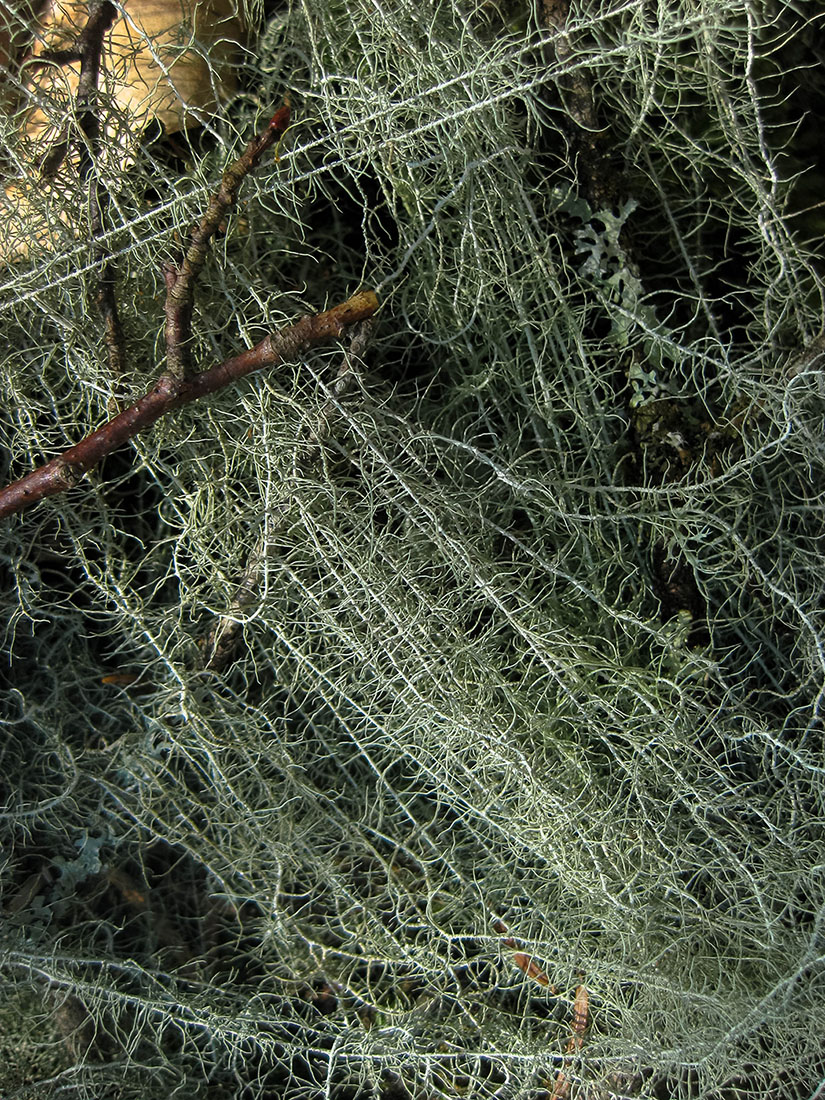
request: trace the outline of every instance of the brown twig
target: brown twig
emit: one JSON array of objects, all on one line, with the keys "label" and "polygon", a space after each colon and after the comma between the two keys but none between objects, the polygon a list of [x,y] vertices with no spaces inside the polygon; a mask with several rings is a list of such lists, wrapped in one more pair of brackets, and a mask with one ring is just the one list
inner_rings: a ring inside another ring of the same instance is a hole
[{"label": "brown twig", "polygon": [[78,151],[79,172],[88,189],[89,232],[95,242],[94,259],[101,266],[96,299],[103,321],[110,377],[121,380],[126,375],[126,350],[115,294],[115,269],[105,248],[99,243],[104,231],[104,217],[109,195],[96,175],[95,165],[100,149],[101,126],[98,111],[98,93],[104,38],[118,14],[114,5],[107,0],[90,0],[88,18],[74,49],[45,54],[37,60],[63,64],[80,63],[76,100],[75,123],[70,123],[64,136],[52,146],[41,162],[40,171],[43,180],[54,177],[65,159],[72,144],[71,135],[73,129],[79,132]]},{"label": "brown twig", "polygon": [[351,326],[369,318],[377,310],[378,300],[373,291],[361,291],[329,310],[301,319],[280,332],[271,334],[254,347],[186,379],[173,378],[167,371],[161,375],[143,397],[77,444],[16,482],[0,490],[0,518],[19,512],[52,495],[60,493],[78,484],[84,474],[105,457],[153,425],[165,414],[234,383],[248,374],[292,359],[311,346],[337,339]]},{"label": "brown twig", "polygon": [[[554,1081],[550,1100],[568,1100],[571,1088],[571,1083],[568,1074],[571,1061],[581,1050],[589,1023],[589,992],[583,983],[576,988],[570,1024],[570,1036],[566,1045],[563,1064]],[[521,951],[514,951],[513,960],[526,976],[554,994],[558,991],[551,983],[549,976],[542,970],[531,956]],[[509,935],[509,929],[502,920],[496,918],[493,922],[493,929],[503,936],[502,945],[515,950],[518,946],[515,938]]]},{"label": "brown twig", "polygon": [[100,126],[97,110],[97,97],[104,37],[117,16],[117,8],[108,0],[89,0],[89,18],[80,36],[79,44],[80,72],[76,97],[78,128],[86,139],[89,154],[93,156],[99,148]]},{"label": "brown twig", "polygon": [[74,47],[60,50],[47,50],[28,62],[29,71],[47,65],[61,66],[79,64],[80,68],[77,90],[75,94],[76,110],[75,123],[69,125],[63,137],[54,143],[41,162],[40,173],[42,178],[48,179],[54,176],[65,159],[71,144],[69,134],[75,125],[84,138],[81,143],[81,171],[85,174],[90,170],[99,147],[100,124],[97,112],[97,97],[104,37],[117,16],[117,10],[109,0],[89,0],[89,17]]},{"label": "brown twig", "polygon": [[330,395],[319,411],[315,425],[311,430],[309,443],[296,451],[296,467],[303,470],[313,463],[318,456],[322,444],[331,437],[334,425],[340,414],[340,402],[352,389],[359,374],[359,362],[364,356],[370,337],[374,321],[368,319],[353,328],[349,336],[349,345],[345,350],[335,378],[330,388]]},{"label": "brown twig", "polygon": [[220,616],[199,644],[203,657],[203,669],[208,672],[219,673],[226,671],[233,662],[241,639],[242,624],[241,620],[244,610],[252,604],[259,589],[265,557],[265,538],[262,532],[257,539],[235,591],[228,613]]},{"label": "brown twig", "polygon": [[243,180],[255,167],[264,153],[282,136],[289,124],[290,106],[286,102],[275,114],[264,132],[249,143],[244,152],[224,173],[220,188],[212,195],[207,211],[194,231],[186,254],[177,266],[168,265],[164,272],[167,290],[165,306],[166,324],[167,376],[183,380],[192,375],[191,354],[192,334],[191,330],[194,301],[194,285],[207,257],[209,244],[220,226],[227,211],[234,203]]},{"label": "brown twig", "polygon": [[[285,130],[289,121],[288,104],[275,113],[264,133],[251,141],[241,156],[225,172],[219,189],[211,198],[207,212],[195,230],[188,251],[177,268],[168,267],[165,273],[167,286],[166,312],[167,368],[144,396],[64,453],[0,491],[0,518],[19,512],[46,498],[75,486],[88,470],[169,412],[227,386],[250,373],[289,360],[312,345],[339,338],[346,329],[371,317],[379,303],[373,291],[362,291],[329,310],[299,320],[281,332],[270,335],[253,348],[198,373],[192,373],[189,362],[194,284],[206,259],[208,246],[228,208],[234,203],[244,178]],[[102,13],[111,4],[94,2],[89,24],[100,37],[105,31]],[[98,123],[92,112],[86,116],[79,108],[86,134],[94,137]],[[90,95],[95,66],[90,55],[83,101]],[[107,342],[116,340],[118,332],[107,327]],[[83,39],[94,40],[88,24]]]},{"label": "brown twig", "polygon": [[[99,242],[104,232],[104,215],[108,200],[108,194],[95,173],[95,161],[100,149],[100,121],[97,108],[99,78],[104,35],[117,16],[117,9],[107,0],[91,0],[89,18],[80,38],[80,73],[76,98],[78,127],[85,140],[81,145],[80,156],[81,172],[88,181],[90,231],[95,241]],[[95,249],[95,261],[101,264],[97,297],[97,302],[104,324],[104,339],[107,350],[110,378],[121,381],[126,375],[126,349],[115,292],[115,268],[106,249],[97,242]]]},{"label": "brown twig", "polygon": [[[575,69],[559,75],[556,82],[567,116],[573,124],[568,130],[577,155],[580,183],[595,208],[610,208],[618,204],[621,179],[611,162],[611,151],[604,127],[600,124],[589,79],[584,71]],[[553,49],[557,61],[564,66],[570,61],[574,53],[567,27],[570,14],[570,0],[543,0],[545,23],[554,32]]]}]

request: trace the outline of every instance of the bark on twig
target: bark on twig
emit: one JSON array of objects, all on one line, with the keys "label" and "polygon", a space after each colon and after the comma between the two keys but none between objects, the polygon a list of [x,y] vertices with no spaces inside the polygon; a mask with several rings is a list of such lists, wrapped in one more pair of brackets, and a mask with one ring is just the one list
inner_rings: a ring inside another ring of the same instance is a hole
[{"label": "bark on twig", "polygon": [[203,668],[205,672],[224,673],[234,661],[242,635],[243,624],[241,618],[246,610],[253,604],[260,587],[266,555],[266,537],[261,533],[255,543],[234,594],[228,613],[220,616],[208,633],[199,643],[203,656]]},{"label": "bark on twig", "polygon": [[[192,373],[190,361],[191,325],[195,283],[207,257],[208,246],[246,176],[284,132],[289,122],[289,105],[284,105],[272,118],[265,132],[251,141],[241,156],[227,169],[217,192],[212,197],[207,211],[193,233],[191,243],[179,266],[167,268],[166,328],[167,368],[145,395],[72,448],[0,491],[0,518],[17,513],[54,494],[75,486],[89,469],[171,411],[225,387],[252,372],[292,359],[310,346],[338,338],[350,327],[371,317],[379,303],[373,291],[362,291],[331,309],[300,320],[280,332],[268,336],[256,346],[198,373]],[[88,58],[78,94],[78,113],[82,129],[92,149],[100,131],[95,111],[84,109],[92,101],[99,70],[100,50],[110,3],[93,0],[92,13],[80,43],[85,57],[88,44]],[[108,309],[106,339],[111,356],[116,354],[119,332],[112,280],[102,284],[101,295]],[[96,224],[100,225],[100,205]]]},{"label": "bark on twig", "polygon": [[570,1026],[571,1035],[566,1046],[564,1068],[558,1072],[550,1100],[568,1100],[571,1090],[571,1082],[569,1074],[572,1057],[578,1055],[581,1050],[589,1024],[589,992],[584,984],[580,984],[576,989]]},{"label": "bark on twig", "polygon": [[101,460],[150,427],[167,413],[223,388],[251,373],[292,359],[311,346],[340,338],[347,328],[372,316],[379,303],[373,291],[361,291],[329,310],[301,319],[283,330],[268,336],[256,346],[186,379],[178,379],[165,371],[143,397],[83,440],[43,466],[0,491],[0,518],[19,512],[52,495],[63,492],[79,483],[83,475]]},{"label": "bark on twig", "polygon": [[62,139],[55,142],[43,158],[40,167],[41,178],[50,179],[56,174],[69,151],[71,130],[76,126],[82,135],[81,156],[85,156],[86,166],[90,165],[99,146],[100,124],[97,112],[97,98],[104,38],[117,16],[117,8],[108,0],[89,0],[89,17],[78,39],[76,47],[62,50],[46,51],[29,62],[29,70],[48,64],[60,66],[79,63],[80,69],[77,89],[75,94],[76,114],[74,123],[70,122]]},{"label": "bark on twig", "polygon": [[192,322],[195,283],[208,255],[208,246],[218,229],[227,211],[234,203],[243,180],[255,167],[264,153],[283,135],[289,123],[290,111],[288,102],[276,112],[264,133],[251,141],[240,158],[225,171],[220,188],[211,198],[207,211],[193,232],[189,246],[181,262],[176,266],[168,265],[164,272],[167,290],[165,307],[166,321],[167,372],[170,377],[184,380],[192,374],[191,358]]},{"label": "bark on twig", "polygon": [[76,97],[78,127],[87,140],[90,151],[95,152],[99,144],[100,123],[97,111],[97,97],[104,37],[117,15],[117,10],[109,0],[91,0],[89,7],[89,18],[81,35],[79,44],[80,72]]},{"label": "bark on twig", "polygon": [[[89,17],[74,49],[44,53],[40,60],[58,64],[79,63],[75,120],[69,122],[63,138],[55,142],[43,159],[40,166],[41,179],[48,180],[54,177],[65,160],[72,143],[77,145],[79,172],[88,189],[89,229],[94,242],[99,242],[104,230],[104,217],[109,194],[97,176],[95,165],[100,149],[101,125],[98,108],[98,91],[105,35],[119,14],[110,0],[89,0]],[[115,293],[115,268],[102,244],[96,243],[94,253],[95,262],[101,266],[96,302],[104,323],[104,338],[107,351],[110,378],[123,379],[126,372],[126,350]],[[72,141],[72,131],[79,133],[79,140]]]},{"label": "bark on twig", "polygon": [[[101,127],[98,111],[98,89],[104,36],[117,16],[117,10],[109,0],[91,0],[89,19],[80,38],[80,73],[76,98],[78,127],[85,140],[80,142],[81,174],[87,179],[90,228],[92,237],[98,242],[104,233],[104,214],[108,199],[108,191],[102,186],[95,170],[95,161],[99,152]],[[115,268],[106,249],[99,242],[95,249],[95,259],[101,266],[97,296],[97,302],[104,324],[104,338],[107,351],[110,377],[119,380],[124,378],[126,373],[126,357],[125,342],[115,294]]]},{"label": "bark on twig", "polygon": [[[611,161],[611,152],[606,131],[599,121],[590,81],[582,69],[574,69],[559,76],[556,82],[567,116],[573,125],[568,128],[569,136],[575,150],[580,183],[594,208],[610,208],[619,204],[621,179]],[[546,25],[554,32],[553,49],[557,61],[564,66],[576,55],[567,28],[570,12],[570,0],[544,0],[543,7]]]},{"label": "bark on twig", "polygon": [[311,430],[309,443],[295,452],[295,465],[298,470],[304,470],[313,463],[318,456],[322,445],[331,437],[336,418],[340,418],[340,408],[339,403],[351,390],[356,383],[359,372],[359,362],[363,359],[370,337],[374,321],[366,320],[353,328],[349,335],[349,345],[345,350],[336,376],[330,388],[330,395],[320,410],[315,425]]}]

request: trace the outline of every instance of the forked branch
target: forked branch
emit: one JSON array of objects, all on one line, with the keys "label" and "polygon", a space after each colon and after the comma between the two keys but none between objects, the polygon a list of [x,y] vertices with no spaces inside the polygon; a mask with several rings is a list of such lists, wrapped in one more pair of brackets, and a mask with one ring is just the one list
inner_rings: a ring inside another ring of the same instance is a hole
[{"label": "forked branch", "polygon": [[167,292],[165,309],[167,358],[166,369],[144,396],[73,447],[0,491],[0,518],[17,513],[54,494],[60,493],[78,484],[85,472],[171,411],[225,387],[251,373],[292,359],[310,346],[339,338],[349,327],[370,318],[377,308],[377,296],[371,291],[362,291],[327,311],[305,317],[280,332],[271,334],[256,346],[198,373],[192,371],[190,362],[191,330],[195,283],[208,255],[208,247],[228,209],[233,205],[243,180],[284,132],[289,122],[289,107],[285,104],[272,118],[266,130],[249,144],[241,156],[227,169],[179,264],[164,270]]},{"label": "forked branch", "polygon": [[175,378],[165,371],[143,397],[80,442],[46,464],[0,491],[0,518],[19,512],[52,495],[60,493],[78,484],[83,475],[105,457],[154,424],[167,413],[235,382],[253,372],[291,360],[311,346],[340,338],[349,327],[371,317],[379,303],[373,291],[361,291],[331,309],[299,320],[281,331],[268,336],[256,346],[186,379]]}]

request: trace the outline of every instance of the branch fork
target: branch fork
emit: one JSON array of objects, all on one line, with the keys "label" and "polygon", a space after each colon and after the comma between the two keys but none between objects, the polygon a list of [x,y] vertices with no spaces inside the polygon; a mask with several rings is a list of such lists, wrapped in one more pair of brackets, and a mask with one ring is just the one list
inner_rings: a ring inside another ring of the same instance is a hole
[{"label": "branch fork", "polygon": [[[313,345],[340,339],[347,330],[372,316],[379,304],[374,291],[363,290],[328,310],[302,318],[281,331],[273,333],[252,348],[201,371],[195,371],[191,363],[192,321],[195,282],[207,258],[209,244],[236,198],[242,182],[285,131],[289,122],[289,107],[287,103],[275,113],[264,132],[250,142],[240,157],[227,169],[179,264],[165,267],[166,368],[145,395],[65,452],[0,491],[0,518],[20,512],[42,500],[76,486],[82,478],[98,462],[156,423],[165,414],[232,384],[248,374],[288,361]],[[104,264],[104,277],[111,277]]]},{"label": "branch fork", "polygon": [[251,373],[289,360],[313,345],[339,339],[349,327],[369,318],[378,308],[378,298],[372,290],[359,292],[331,309],[301,319],[285,329],[270,335],[254,347],[185,379],[166,373],[160,376],[143,397],[80,442],[46,464],[0,491],[0,518],[19,512],[50,496],[76,486],[84,474],[105,457],[154,424],[165,414],[225,387]]}]

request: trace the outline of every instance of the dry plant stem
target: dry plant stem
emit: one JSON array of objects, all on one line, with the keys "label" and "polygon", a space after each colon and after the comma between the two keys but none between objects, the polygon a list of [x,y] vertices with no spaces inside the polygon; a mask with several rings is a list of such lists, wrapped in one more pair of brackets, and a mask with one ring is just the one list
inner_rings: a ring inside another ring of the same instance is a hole
[{"label": "dry plant stem", "polygon": [[327,311],[303,318],[282,331],[268,336],[256,346],[187,379],[179,379],[164,372],[141,399],[56,458],[0,491],[0,518],[19,512],[50,496],[63,492],[77,484],[85,473],[105,457],[154,424],[167,413],[223,388],[251,373],[292,359],[311,346],[337,339],[351,326],[369,318],[377,310],[378,300],[373,291],[362,291]]},{"label": "dry plant stem", "polygon": [[[96,176],[95,163],[100,147],[100,124],[97,100],[104,37],[117,16],[117,9],[107,0],[91,0],[88,20],[79,39],[77,50],[44,55],[44,59],[54,63],[79,63],[80,67],[76,97],[76,122],[68,127],[67,136],[52,147],[43,159],[40,168],[41,178],[48,179],[54,177],[68,153],[71,142],[69,135],[74,125],[80,133],[79,150],[79,170],[88,187],[89,224],[92,238],[97,242],[102,235],[107,193]],[[95,248],[95,260],[101,271],[96,301],[104,323],[104,336],[111,378],[122,379],[126,372],[125,344],[115,294],[115,270],[105,249],[98,244]]]},{"label": "dry plant stem", "polygon": [[78,128],[87,140],[89,152],[93,154],[99,145],[100,124],[96,108],[96,104],[104,36],[116,17],[117,9],[107,0],[91,0],[89,7],[89,17],[80,39],[80,72],[76,97]]},{"label": "dry plant stem", "polygon": [[[107,191],[101,185],[95,172],[95,162],[100,146],[100,123],[97,110],[97,97],[104,35],[116,17],[118,12],[108,0],[91,0],[89,19],[80,39],[80,72],[76,99],[78,127],[85,140],[81,142],[81,172],[87,178],[89,193],[89,215],[91,235],[97,242],[103,233],[103,222]],[[115,293],[115,269],[105,249],[98,244],[95,250],[95,259],[101,266],[97,302],[104,324],[104,339],[107,350],[110,376],[115,379],[122,379],[126,372],[125,343]]]},{"label": "dry plant stem", "polygon": [[[568,1076],[572,1056],[577,1055],[581,1050],[589,1023],[589,993],[585,985],[581,983],[576,990],[570,1026],[571,1034],[566,1046],[563,1067],[557,1074],[549,1100],[568,1100],[571,1089],[571,1082]],[[516,951],[512,959],[525,975],[555,994],[557,989],[552,985],[548,976],[527,953]],[[502,945],[512,949],[517,947],[516,939],[509,935],[509,930],[501,919],[494,919],[493,926],[494,930],[503,936]]]},{"label": "dry plant stem", "polygon": [[[610,152],[605,131],[599,123],[590,82],[580,69],[559,78],[557,84],[565,108],[575,127],[571,135],[578,156],[581,184],[595,208],[610,208],[618,203],[620,181],[610,163]],[[546,25],[555,33],[553,47],[557,61],[564,64],[574,56],[574,49],[567,31],[570,5],[568,0],[544,0],[543,6]]]},{"label": "dry plant stem", "polygon": [[40,166],[41,178],[50,179],[55,175],[67,155],[70,144],[69,135],[74,125],[78,128],[83,136],[81,156],[85,155],[87,171],[99,144],[100,126],[96,111],[96,102],[99,80],[104,37],[117,15],[117,9],[107,0],[91,0],[89,7],[89,17],[74,49],[46,51],[32,62],[32,68],[49,64],[60,66],[79,63],[80,69],[76,94],[76,116],[74,122],[69,125],[63,139],[55,143],[44,156]]},{"label": "dry plant stem", "polygon": [[211,198],[207,211],[192,234],[191,242],[183,259],[177,267],[169,265],[164,272],[167,290],[165,306],[166,322],[167,371],[169,376],[181,379],[187,378],[192,372],[191,362],[192,322],[195,283],[208,255],[208,247],[228,210],[234,203],[243,180],[255,167],[264,153],[283,135],[289,123],[290,109],[286,103],[274,114],[265,132],[250,142],[241,156],[225,172],[219,189]]},{"label": "dry plant stem", "polygon": [[[71,143],[70,134],[75,127],[80,132],[79,151],[79,172],[87,182],[89,197],[89,227],[92,239],[99,241],[103,232],[103,214],[106,208],[108,193],[101,185],[94,168],[100,148],[100,120],[98,116],[98,90],[103,41],[109,28],[117,18],[118,10],[109,0],[92,0],[89,4],[89,18],[79,38],[76,50],[62,51],[43,55],[43,60],[55,64],[80,64],[77,86],[75,123],[69,123],[65,138],[54,144],[41,163],[41,178],[52,179],[65,160]],[[109,363],[109,375],[114,378],[123,378],[127,369],[127,359],[117,300],[114,296],[114,268],[105,249],[98,243],[95,249],[95,261],[100,267],[97,303],[103,322],[103,331]]]},{"label": "dry plant stem", "polygon": [[[125,343],[115,293],[115,272],[113,264],[107,260],[102,267],[97,298],[97,304],[104,322],[104,340],[107,351],[110,377],[114,379],[125,379],[127,362]],[[119,397],[114,404],[120,403]]]}]

